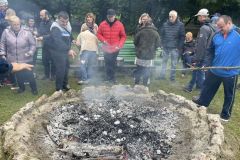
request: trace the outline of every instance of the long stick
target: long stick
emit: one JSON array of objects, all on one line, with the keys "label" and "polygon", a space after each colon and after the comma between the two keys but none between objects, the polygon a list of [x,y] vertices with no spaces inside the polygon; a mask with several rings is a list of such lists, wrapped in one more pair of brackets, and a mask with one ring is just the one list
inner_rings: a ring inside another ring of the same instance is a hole
[{"label": "long stick", "polygon": [[228,66],[218,66],[214,67],[196,67],[186,68],[172,69],[167,69],[165,70],[170,70],[183,71],[188,70],[192,71],[197,70],[203,70],[218,69],[230,70],[235,69],[240,69],[240,66],[236,66],[232,67]]}]

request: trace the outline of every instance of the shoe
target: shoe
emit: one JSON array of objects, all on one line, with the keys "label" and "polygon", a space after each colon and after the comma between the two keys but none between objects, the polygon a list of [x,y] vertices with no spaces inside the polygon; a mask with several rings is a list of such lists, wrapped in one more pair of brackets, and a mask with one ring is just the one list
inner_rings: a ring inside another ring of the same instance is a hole
[{"label": "shoe", "polygon": [[62,90],[65,91],[69,91],[71,89],[69,85],[67,85],[63,87]]},{"label": "shoe", "polygon": [[18,94],[20,94],[24,92],[26,90],[24,89],[19,88],[17,91]]},{"label": "shoe", "polygon": [[34,95],[38,95],[38,91],[37,90],[33,90],[32,93]]},{"label": "shoe", "polygon": [[222,118],[221,116],[220,121],[224,122],[228,122],[229,120],[230,119]]},{"label": "shoe", "polygon": [[200,106],[199,100],[199,96],[193,96],[192,99],[193,102]]},{"label": "shoe", "polygon": [[184,78],[185,76],[185,74],[181,74],[181,77]]},{"label": "shoe", "polygon": [[185,87],[184,86],[183,91],[190,93],[193,91],[187,87]]},{"label": "shoe", "polygon": [[90,82],[86,80],[81,80],[76,83],[80,84],[78,85],[87,84]]},{"label": "shoe", "polygon": [[20,88],[17,86],[13,86],[9,89],[14,90],[16,90]]}]

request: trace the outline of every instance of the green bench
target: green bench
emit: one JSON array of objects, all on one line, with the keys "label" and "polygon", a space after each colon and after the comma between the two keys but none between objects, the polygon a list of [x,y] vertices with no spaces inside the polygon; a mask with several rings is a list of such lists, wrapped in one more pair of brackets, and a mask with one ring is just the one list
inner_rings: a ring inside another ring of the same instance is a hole
[{"label": "green bench", "polygon": [[[132,40],[127,40],[124,45],[122,49],[120,51],[117,59],[118,65],[119,66],[127,67],[130,66],[134,66],[135,64],[134,65],[136,55],[135,48],[135,47]],[[161,49],[158,49],[156,54],[156,58],[154,60],[154,65],[157,66],[155,65],[160,65],[160,55],[162,51]],[[99,63],[101,65],[103,65],[104,57],[103,59],[103,55],[102,51],[99,55],[99,59],[98,57]]]}]

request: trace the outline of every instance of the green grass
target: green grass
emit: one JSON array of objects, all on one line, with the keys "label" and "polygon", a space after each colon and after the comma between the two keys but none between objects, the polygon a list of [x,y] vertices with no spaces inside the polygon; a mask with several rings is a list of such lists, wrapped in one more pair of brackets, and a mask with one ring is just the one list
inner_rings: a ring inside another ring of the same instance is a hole
[{"label": "green grass", "polygon": [[[55,85],[53,81],[37,80],[38,87],[39,91],[39,96],[33,96],[30,91],[29,86],[27,86],[27,90],[22,94],[18,94],[11,90],[7,87],[0,88],[0,125],[7,121],[8,119],[26,103],[35,100],[43,94],[51,95],[55,90]],[[234,150],[239,152],[240,140],[240,110],[239,105],[240,107],[240,90],[236,90],[236,97],[231,119],[227,124],[224,124],[225,130],[226,139],[233,147],[234,145]],[[183,78],[181,77],[179,71],[177,74],[176,84],[166,80],[164,81],[155,80],[153,76],[150,85],[150,91],[156,91],[160,89],[168,93],[174,93],[185,97],[190,100],[194,95],[198,95],[198,91],[194,91],[191,93],[187,93],[182,90],[183,86],[189,81],[190,75]],[[217,93],[208,109],[208,113],[218,114],[221,112],[223,101],[223,90],[222,85]],[[119,83],[133,85],[133,80],[131,76],[131,71],[125,71],[117,74],[117,79]],[[82,88],[82,86],[77,85],[77,81],[74,77],[72,72],[70,74],[69,82],[72,88],[78,90]],[[240,152],[236,158],[236,159],[240,159]],[[41,73],[41,68],[36,72]],[[95,85],[100,85],[101,83],[95,83]],[[103,77],[100,73],[99,77]]]}]

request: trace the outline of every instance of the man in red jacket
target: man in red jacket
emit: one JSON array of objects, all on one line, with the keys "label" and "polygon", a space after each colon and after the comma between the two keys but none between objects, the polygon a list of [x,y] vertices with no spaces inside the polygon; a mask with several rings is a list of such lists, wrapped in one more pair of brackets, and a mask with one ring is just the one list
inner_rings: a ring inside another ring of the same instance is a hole
[{"label": "man in red jacket", "polygon": [[116,83],[115,74],[116,63],[118,54],[119,54],[119,50],[123,47],[124,44],[126,39],[126,35],[125,30],[123,25],[120,21],[116,19],[116,14],[115,10],[111,9],[107,9],[107,19],[100,23],[99,28],[97,34],[98,39],[103,43],[102,48],[104,57],[106,72],[107,79],[105,79],[111,83]]}]

